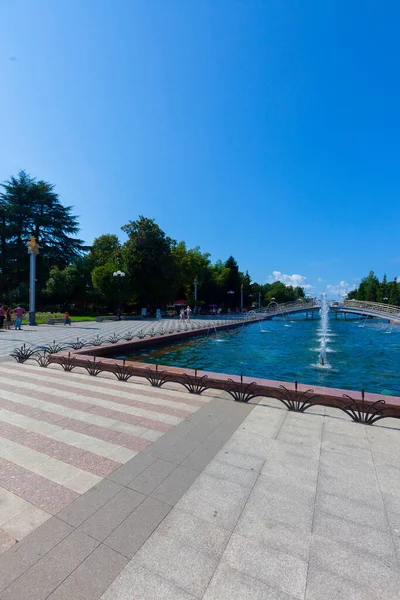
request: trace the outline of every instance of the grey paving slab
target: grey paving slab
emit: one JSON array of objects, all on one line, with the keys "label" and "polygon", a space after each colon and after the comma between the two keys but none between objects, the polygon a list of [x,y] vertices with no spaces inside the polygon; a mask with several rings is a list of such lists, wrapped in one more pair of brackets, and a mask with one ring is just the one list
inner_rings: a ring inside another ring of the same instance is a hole
[{"label": "grey paving slab", "polygon": [[308,566],[307,562],[279,551],[273,548],[265,546],[255,541],[234,533],[230,540],[220,563],[226,564],[235,569],[242,572],[251,577],[259,579],[268,585],[277,589],[300,600],[304,599]]},{"label": "grey paving slab", "polygon": [[169,505],[174,506],[186,491],[199,476],[198,472],[180,465],[168,476],[164,480],[151,494],[152,497]]},{"label": "grey paving slab", "polygon": [[235,570],[226,564],[220,564],[204,596],[204,600],[231,600],[235,599],[246,600],[293,600],[293,596],[285,594],[277,589],[266,584],[240,571]]},{"label": "grey paving slab", "polygon": [[353,454],[321,449],[320,465],[332,468],[341,468],[356,471],[362,475],[367,475],[371,476],[375,475],[375,467],[372,459],[372,455],[366,450],[364,457],[357,456]]},{"label": "grey paving slab", "polygon": [[57,514],[57,517],[75,527],[79,526],[114,496],[123,489],[121,485],[105,479],[99,483],[64,509]]},{"label": "grey paving slab", "polygon": [[217,560],[190,547],[181,543],[175,539],[160,534],[156,531],[142,547],[133,559],[132,563],[147,569],[189,593],[199,598],[203,595],[218,564]]},{"label": "grey paving slab", "polygon": [[224,463],[223,463],[216,459],[214,459],[206,468],[204,472],[209,475],[218,479],[224,479],[241,485],[248,488],[252,488],[254,485],[258,476],[258,472]]},{"label": "grey paving slab", "polygon": [[202,473],[176,506],[181,509],[191,513],[212,523],[228,529],[233,529],[248,498],[250,490],[238,484],[229,481],[217,479]]},{"label": "grey paving slab", "polygon": [[130,489],[124,488],[119,492],[105,504],[95,513],[80,526],[80,530],[99,541],[104,541],[131,513],[137,508],[139,504],[145,500],[146,496]]},{"label": "grey paving slab", "polygon": [[219,462],[230,465],[253,471],[259,474],[264,464],[265,460],[262,458],[255,457],[244,454],[240,452],[229,451],[224,448],[220,451],[218,453],[215,457]]},{"label": "grey paving slab", "polygon": [[358,477],[354,474],[350,477],[337,469],[331,469],[321,468],[319,473],[318,482],[318,493],[324,492],[333,495],[345,498],[349,500],[374,507],[381,510],[383,506],[382,499],[382,495],[376,478],[364,478]]},{"label": "grey paving slab", "polygon": [[48,598],[48,600],[98,600],[119,574],[126,564],[128,559],[104,545],[100,545],[74,570]]},{"label": "grey paving slab", "polygon": [[308,572],[305,600],[357,600],[357,588],[352,582],[347,581],[340,577],[340,570],[335,574],[318,568],[310,564]]},{"label": "grey paving slab", "polygon": [[375,593],[380,594],[387,600],[399,599],[400,579],[399,571],[378,558],[360,550],[354,551],[354,547],[343,542],[339,542],[315,535],[312,540],[310,552],[310,565],[318,569],[335,574],[339,573],[342,578],[354,584],[357,588],[364,587]]},{"label": "grey paving slab", "polygon": [[400,469],[390,464],[377,464],[376,469],[377,476],[381,490],[386,493],[392,493],[394,494],[399,493],[400,487]]},{"label": "grey paving slab", "polygon": [[307,487],[311,489],[316,489],[318,473],[318,466],[313,464],[300,466],[297,464],[268,457],[262,470],[262,474],[282,480],[290,484],[302,487]]},{"label": "grey paving slab", "polygon": [[266,459],[273,444],[273,440],[262,436],[253,435],[246,432],[236,432],[225,446],[225,450],[242,453],[251,456],[259,458]]},{"label": "grey paving slab", "polygon": [[387,511],[387,515],[389,526],[390,531],[393,536],[398,537],[400,536],[400,514]]},{"label": "grey paving slab", "polygon": [[[336,443],[344,447],[354,448],[369,449],[369,443],[366,434],[362,435],[356,430],[352,430],[351,434],[348,435],[330,432],[325,429],[324,431],[323,440],[326,441],[331,441]],[[360,427],[364,427],[361,424]]]},{"label": "grey paving slab", "polygon": [[106,545],[125,556],[131,559],[137,551],[171,510],[171,506],[165,504],[148,496],[138,507],[105,541]]},{"label": "grey paving slab", "polygon": [[176,464],[167,461],[162,459],[158,459],[127,485],[127,486],[143,494],[148,495],[164,481],[174,470],[176,468]]},{"label": "grey paving slab", "polygon": [[195,597],[161,577],[141,567],[135,565],[129,564],[102,597],[102,600],[194,600]]},{"label": "grey paving slab", "polygon": [[155,457],[141,453],[140,453],[106,477],[109,479],[120,485],[125,486],[130,483],[133,479],[139,475],[153,463],[156,459]]},{"label": "grey paving slab", "polygon": [[79,531],[74,531],[34,565],[6,589],[2,593],[1,600],[45,600],[64,580],[83,561],[94,551],[99,542]]},{"label": "grey paving slab", "polygon": [[354,546],[356,553],[356,548],[380,558],[385,562],[389,564],[394,564],[398,561],[395,554],[391,535],[382,531],[364,525],[360,525],[336,516],[326,514],[317,509],[314,519],[314,531],[318,536],[329,538],[333,540],[346,542]]},{"label": "grey paving slab", "polygon": [[241,535],[282,552],[299,558],[305,561],[308,561],[311,536],[311,531],[306,531],[292,524],[286,524],[280,521],[270,518],[264,514],[262,515],[246,507],[240,517],[235,532]]},{"label": "grey paving slab", "polygon": [[187,512],[174,508],[167,516],[160,525],[157,530],[160,534],[169,536],[184,545],[189,546],[200,552],[208,555],[216,559],[221,556],[231,535],[231,531],[222,528],[213,523],[210,523]]},{"label": "grey paving slab", "polygon": [[26,571],[36,563],[61,541],[73,532],[73,528],[68,524],[53,517],[19,543],[14,546],[6,553],[0,555],[0,592],[6,588]]},{"label": "grey paving slab", "polygon": [[397,513],[395,514],[400,514],[400,494],[395,494],[384,492],[383,491],[382,495],[384,502],[385,507],[388,512]]},{"label": "grey paving slab", "polygon": [[385,512],[383,509],[383,501],[381,509],[369,506],[363,503],[323,492],[318,492],[316,505],[318,509],[327,514],[348,520],[360,525],[363,525],[380,530],[384,532],[388,532],[388,526]]}]

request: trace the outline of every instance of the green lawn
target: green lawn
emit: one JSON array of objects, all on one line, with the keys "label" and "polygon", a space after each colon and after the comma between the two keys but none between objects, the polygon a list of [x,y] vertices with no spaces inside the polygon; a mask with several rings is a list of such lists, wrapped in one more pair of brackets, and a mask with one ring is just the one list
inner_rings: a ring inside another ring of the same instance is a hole
[{"label": "green lawn", "polygon": [[[54,318],[61,319],[59,318],[64,318],[64,313],[44,313],[38,312],[36,315],[36,324],[46,324],[49,319]],[[80,315],[78,316],[70,316],[72,322],[96,321],[96,315]],[[23,323],[28,323],[28,313],[24,318]]]}]

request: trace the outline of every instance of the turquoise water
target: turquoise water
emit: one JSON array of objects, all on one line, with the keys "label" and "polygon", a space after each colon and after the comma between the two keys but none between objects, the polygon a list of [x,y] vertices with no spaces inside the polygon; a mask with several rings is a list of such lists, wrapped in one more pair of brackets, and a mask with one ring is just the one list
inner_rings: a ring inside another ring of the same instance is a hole
[{"label": "turquoise water", "polygon": [[234,331],[211,333],[208,337],[191,339],[185,342],[145,351],[131,359],[171,366],[197,368],[202,370],[288,381],[297,380],[302,383],[355,390],[365,389],[370,392],[385,394],[400,395],[400,327],[381,322],[376,322],[354,319],[346,321],[330,319],[327,358],[329,363],[324,369],[318,366],[318,351],[319,345],[318,332],[319,320],[288,320],[276,319],[246,326]]}]

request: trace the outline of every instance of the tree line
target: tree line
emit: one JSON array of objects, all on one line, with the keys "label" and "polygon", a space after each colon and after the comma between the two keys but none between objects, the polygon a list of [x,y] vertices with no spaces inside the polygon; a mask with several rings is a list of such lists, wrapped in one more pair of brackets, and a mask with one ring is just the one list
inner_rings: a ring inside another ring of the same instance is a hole
[{"label": "tree line", "polygon": [[[304,298],[304,288],[285,285],[281,282],[261,284],[252,281],[248,272],[242,272],[233,256],[212,263],[209,253],[201,251],[199,247],[188,248],[184,241],[178,242],[167,235],[154,220],[141,216],[120,227],[128,239],[123,243],[115,234],[101,234],[89,248],[78,236],[80,230],[77,216],[73,214],[72,207],[62,204],[53,184],[33,178],[23,171],[1,184],[0,203],[0,301],[11,304],[28,301],[29,263],[26,244],[31,235],[36,238],[41,249],[37,259],[37,303],[39,309],[52,310],[57,306],[67,308],[73,304],[84,310],[115,310],[120,299],[126,311],[144,307],[162,307],[180,299],[195,305],[195,287],[197,287],[197,305],[216,304],[224,308],[240,306],[242,285],[244,306],[261,303],[266,306],[273,298],[280,303]],[[113,274],[118,271],[125,273],[125,277],[116,278]]]},{"label": "tree line", "polygon": [[388,281],[385,273],[381,281],[378,278],[372,270],[367,277],[363,278],[357,288],[348,294],[348,299],[352,299],[382,303],[386,303],[395,306],[400,306],[400,282],[396,276],[393,281]]}]

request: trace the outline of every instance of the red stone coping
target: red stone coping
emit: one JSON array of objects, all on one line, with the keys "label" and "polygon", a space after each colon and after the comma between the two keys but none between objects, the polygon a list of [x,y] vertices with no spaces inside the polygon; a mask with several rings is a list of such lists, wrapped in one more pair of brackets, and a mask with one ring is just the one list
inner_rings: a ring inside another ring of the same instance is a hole
[{"label": "red stone coping", "polygon": [[[189,338],[205,335],[210,327],[162,335],[120,343],[90,347],[79,350],[73,350],[52,355],[52,362],[60,364],[63,357],[70,355],[76,362],[76,366],[86,366],[88,361],[93,361],[95,357],[100,359],[102,370],[113,372],[116,365],[123,366],[124,361],[108,357],[111,355],[120,355],[132,353],[133,351],[161,345],[165,345]],[[278,393],[283,387],[290,391],[295,391],[295,384],[291,382],[233,375],[162,365],[158,365],[158,371],[163,373],[168,382],[168,375],[171,375],[171,382],[181,383],[185,382],[185,375],[193,376],[197,373],[197,378],[207,376],[207,387],[219,390],[225,390],[228,381],[245,384],[256,383],[259,396],[276,398]],[[306,384],[298,384],[297,392],[301,394],[311,390],[313,396],[318,396],[312,404],[342,408],[344,403],[344,394],[361,403],[361,392],[357,391],[330,387],[315,386]],[[375,403],[384,403],[386,416],[400,417],[400,396],[374,394],[366,392],[364,396],[364,401],[366,410]],[[124,366],[131,371],[133,376],[145,377],[150,369],[155,371],[156,367],[154,363],[146,363],[129,360]],[[243,321],[214,326],[218,330],[227,330],[243,326]]]}]

